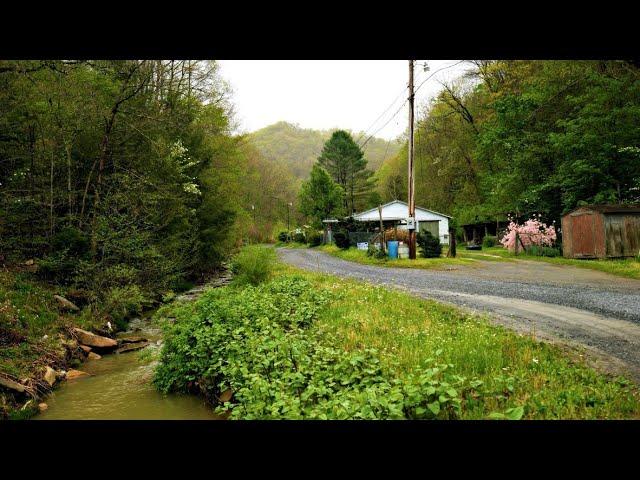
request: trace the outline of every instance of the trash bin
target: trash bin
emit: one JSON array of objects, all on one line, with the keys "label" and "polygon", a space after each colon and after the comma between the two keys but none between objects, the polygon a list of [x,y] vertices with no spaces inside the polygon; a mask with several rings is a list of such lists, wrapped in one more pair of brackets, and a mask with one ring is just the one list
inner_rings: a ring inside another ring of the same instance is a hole
[{"label": "trash bin", "polygon": [[398,248],[399,242],[397,241],[388,241],[387,243],[388,255],[389,258],[398,258]]}]

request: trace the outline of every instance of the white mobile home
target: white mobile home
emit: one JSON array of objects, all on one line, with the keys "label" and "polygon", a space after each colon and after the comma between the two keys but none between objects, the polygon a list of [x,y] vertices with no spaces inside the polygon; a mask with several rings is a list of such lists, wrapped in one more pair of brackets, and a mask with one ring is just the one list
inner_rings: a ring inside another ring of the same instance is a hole
[{"label": "white mobile home", "polygon": [[[449,244],[449,220],[451,216],[435,212],[431,210],[416,206],[415,212],[415,216],[417,231],[424,229],[428,229],[434,236],[438,236],[442,244]],[[382,206],[382,218],[383,222],[395,222],[398,229],[407,229],[406,220],[408,216],[408,204],[397,199]],[[354,221],[367,222],[380,222],[380,215],[378,207],[353,215]]]}]

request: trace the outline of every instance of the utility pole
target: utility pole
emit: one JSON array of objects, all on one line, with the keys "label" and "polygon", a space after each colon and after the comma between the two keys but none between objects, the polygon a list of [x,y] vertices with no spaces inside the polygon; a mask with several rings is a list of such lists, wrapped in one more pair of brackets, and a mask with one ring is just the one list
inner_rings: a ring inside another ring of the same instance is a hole
[{"label": "utility pole", "polygon": [[414,60],[409,60],[409,126],[408,164],[408,215],[410,220],[408,221],[409,243],[409,259],[416,259],[416,250],[415,195],[414,168],[414,77]]}]

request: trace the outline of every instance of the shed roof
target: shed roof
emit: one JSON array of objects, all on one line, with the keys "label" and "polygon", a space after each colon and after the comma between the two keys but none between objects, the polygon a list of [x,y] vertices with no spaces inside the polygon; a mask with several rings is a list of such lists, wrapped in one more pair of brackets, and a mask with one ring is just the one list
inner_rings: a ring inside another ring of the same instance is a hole
[{"label": "shed roof", "polygon": [[[395,200],[382,206],[382,221],[399,220],[405,220],[408,215],[408,204],[399,200]],[[438,217],[445,218],[452,218],[451,216],[443,214],[421,207],[416,206],[416,221],[424,221],[433,220]],[[380,217],[377,206],[366,211],[354,214],[353,218],[357,221],[379,221]]]},{"label": "shed roof", "polygon": [[567,213],[567,215],[575,212],[579,210],[589,210],[598,212],[603,213],[640,213],[640,204],[633,205],[611,204],[600,204],[598,205],[587,205],[578,207],[574,209]]}]

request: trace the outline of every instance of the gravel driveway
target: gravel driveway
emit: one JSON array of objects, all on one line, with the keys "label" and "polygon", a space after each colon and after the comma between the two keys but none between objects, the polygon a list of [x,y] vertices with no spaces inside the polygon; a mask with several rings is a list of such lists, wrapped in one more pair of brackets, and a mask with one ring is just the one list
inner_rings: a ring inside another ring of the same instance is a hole
[{"label": "gravel driveway", "polygon": [[428,270],[381,267],[348,262],[315,250],[281,248],[277,252],[283,261],[300,268],[387,285],[424,298],[430,298],[461,306],[478,313],[490,313],[492,320],[521,332],[534,333],[537,338],[583,347],[591,354],[587,357],[600,368],[616,373],[626,373],[640,383],[640,281],[620,278],[604,273],[580,268],[529,261],[507,262],[479,262],[473,267],[457,267],[453,270]]}]

